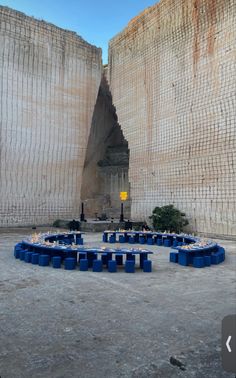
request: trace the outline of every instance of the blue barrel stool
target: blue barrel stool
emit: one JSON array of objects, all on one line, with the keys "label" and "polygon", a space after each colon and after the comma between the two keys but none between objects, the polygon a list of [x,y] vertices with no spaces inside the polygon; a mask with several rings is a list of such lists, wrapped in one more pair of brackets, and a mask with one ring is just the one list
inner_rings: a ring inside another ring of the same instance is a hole
[{"label": "blue barrel stool", "polygon": [[93,272],[102,272],[103,268],[103,265],[102,260],[93,260]]},{"label": "blue barrel stool", "polygon": [[211,264],[211,256],[204,256],[204,265],[206,266],[210,266]]},{"label": "blue barrel stool", "polygon": [[162,239],[161,238],[157,238],[157,244],[158,246],[162,246]]},{"label": "blue barrel stool", "polygon": [[123,266],[123,254],[118,254],[118,252],[115,256],[116,261],[117,265],[121,266],[122,264]]},{"label": "blue barrel stool", "polygon": [[130,243],[128,244],[135,244],[135,237],[133,236],[129,236],[128,242]]},{"label": "blue barrel stool", "polygon": [[175,238],[173,241],[173,247],[177,247],[178,246],[178,242]]},{"label": "blue barrel stool", "polygon": [[107,265],[108,263],[108,257],[107,253],[102,253],[101,256],[101,260],[103,265]]},{"label": "blue barrel stool", "polygon": [[16,259],[19,259],[20,257],[20,252],[22,249],[22,247],[21,243],[19,243],[15,245],[14,250],[14,255]]},{"label": "blue barrel stool", "polygon": [[25,260],[24,261],[28,263],[31,263],[31,259],[33,252],[31,252],[27,251],[25,254]]},{"label": "blue barrel stool", "polygon": [[152,237],[148,237],[147,240],[147,244],[149,245],[153,245],[154,243],[154,239]]},{"label": "blue barrel stool", "polygon": [[139,243],[141,244],[145,244],[146,241],[144,236],[139,236]]},{"label": "blue barrel stool", "polygon": [[25,255],[26,251],[25,250],[21,250],[19,253],[19,257],[21,261],[24,261],[25,259]]},{"label": "blue barrel stool", "polygon": [[148,258],[148,254],[146,253],[141,253],[140,256],[140,268],[143,269],[143,264],[144,260],[147,260]]},{"label": "blue barrel stool", "polygon": [[79,252],[79,263],[81,259],[86,259],[86,253],[84,252]]},{"label": "blue barrel stool", "polygon": [[69,234],[68,236],[67,234],[67,238],[70,240],[70,244],[74,243],[75,240],[74,235],[75,234]]},{"label": "blue barrel stool", "polygon": [[104,243],[108,241],[107,238],[107,233],[103,233],[103,241]]},{"label": "blue barrel stool", "polygon": [[89,252],[88,254],[87,252],[88,266],[90,268],[92,268],[93,265],[93,261],[96,260],[97,260],[98,254],[95,252]]},{"label": "blue barrel stool", "polygon": [[218,250],[217,254],[219,254],[220,258],[220,262],[223,262],[225,259],[225,249],[223,247],[219,247],[218,245]]},{"label": "blue barrel stool", "polygon": [[39,264],[39,255],[40,257],[39,253],[33,253],[31,257],[31,263],[35,265]]},{"label": "blue barrel stool", "polygon": [[109,238],[109,243],[115,243],[116,241],[116,237],[113,233]]},{"label": "blue barrel stool", "polygon": [[17,243],[14,248],[14,251],[19,250],[23,249],[22,248],[22,244],[21,243]]},{"label": "blue barrel stool", "polygon": [[39,266],[47,266],[49,265],[49,261],[50,261],[49,255],[39,255]]},{"label": "blue barrel stool", "polygon": [[126,241],[126,239],[124,235],[119,235],[119,243],[125,243]]},{"label": "blue barrel stool", "polygon": [[88,271],[88,259],[81,259],[80,262],[80,271]]},{"label": "blue barrel stool", "polygon": [[109,260],[108,263],[108,272],[112,273],[117,272],[117,264],[115,260]]},{"label": "blue barrel stool", "polygon": [[82,237],[78,239],[77,245],[83,245],[84,243],[84,241]]},{"label": "blue barrel stool", "polygon": [[204,258],[202,257],[194,257],[193,260],[193,267],[198,268],[203,268],[204,266]]},{"label": "blue barrel stool", "polygon": [[74,270],[76,267],[76,259],[72,257],[67,257],[69,258],[65,258],[64,262],[64,266],[65,270]]},{"label": "blue barrel stool", "polygon": [[135,262],[131,260],[126,260],[125,263],[125,272],[128,273],[134,273],[135,271]]},{"label": "blue barrel stool", "polygon": [[178,263],[178,253],[176,252],[170,252],[169,261],[174,263]]},{"label": "blue barrel stool", "polygon": [[216,252],[217,253],[213,253],[211,256],[211,264],[215,265],[220,263],[220,255]]},{"label": "blue barrel stool", "polygon": [[171,240],[167,238],[165,238],[164,241],[164,246],[166,247],[170,247],[171,245]]},{"label": "blue barrel stool", "polygon": [[178,258],[178,263],[183,266],[188,266],[189,264],[189,257],[188,252],[185,252],[179,251]]},{"label": "blue barrel stool", "polygon": [[203,257],[201,255],[195,254],[193,255],[192,253],[188,255],[188,263],[189,265],[193,265],[193,261],[194,257]]},{"label": "blue barrel stool", "polygon": [[80,245],[81,243],[81,238],[82,240],[81,234],[75,234],[75,240],[77,245]]},{"label": "blue barrel stool", "polygon": [[144,260],[143,263],[143,272],[152,272],[152,261],[150,260]]},{"label": "blue barrel stool", "polygon": [[20,257],[20,253],[21,249],[15,249],[14,252],[14,257],[17,259],[21,258]]},{"label": "blue barrel stool", "polygon": [[57,269],[61,268],[61,257],[59,256],[53,256],[52,259],[52,264],[53,268]]}]

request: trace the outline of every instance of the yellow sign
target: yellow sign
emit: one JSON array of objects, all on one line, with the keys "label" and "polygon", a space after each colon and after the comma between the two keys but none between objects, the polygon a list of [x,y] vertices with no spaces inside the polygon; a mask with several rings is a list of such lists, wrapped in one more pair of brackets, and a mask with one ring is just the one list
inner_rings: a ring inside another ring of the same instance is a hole
[{"label": "yellow sign", "polygon": [[126,201],[128,197],[128,193],[126,192],[120,192],[120,197],[121,201]]}]

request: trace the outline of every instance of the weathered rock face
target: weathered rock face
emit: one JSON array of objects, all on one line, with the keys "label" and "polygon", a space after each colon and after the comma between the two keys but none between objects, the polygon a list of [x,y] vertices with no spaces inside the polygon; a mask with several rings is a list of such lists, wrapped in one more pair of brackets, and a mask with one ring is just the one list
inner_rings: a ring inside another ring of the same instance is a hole
[{"label": "weathered rock face", "polygon": [[101,50],[87,43],[73,32],[66,31],[47,23],[30,18],[19,12],[0,6],[0,148],[0,226],[35,224],[42,224],[51,222],[58,218],[72,218],[79,215],[81,181],[88,139],[94,107],[101,78]]},{"label": "weathered rock face", "polygon": [[236,129],[235,125],[236,103],[236,5],[234,0],[163,0],[158,4],[149,8],[129,23],[126,29],[111,40],[109,50],[109,82],[120,125],[129,144],[130,154],[129,180],[131,185],[132,209],[132,219],[138,219],[149,216],[155,206],[173,203],[180,209],[184,211],[190,220],[192,230],[211,234],[236,235],[236,180],[235,176],[236,164]]},{"label": "weathered rock face", "polygon": [[[102,213],[109,217],[118,218],[120,213],[120,191],[129,191],[128,173],[129,161],[129,154],[127,142],[124,139],[113,104],[106,77],[106,70],[104,70],[94,111],[86,155],[82,183],[81,196],[85,206],[85,213],[86,217],[95,217],[96,212],[100,217]],[[125,202],[125,216],[129,218],[130,212],[130,201]]]}]

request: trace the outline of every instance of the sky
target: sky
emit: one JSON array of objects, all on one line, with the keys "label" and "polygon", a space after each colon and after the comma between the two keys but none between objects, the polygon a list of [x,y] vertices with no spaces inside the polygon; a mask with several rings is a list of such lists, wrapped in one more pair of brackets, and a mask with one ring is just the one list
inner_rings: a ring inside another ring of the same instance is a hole
[{"label": "sky", "polygon": [[33,16],[36,18],[41,19],[54,24],[62,28],[74,31],[82,37],[88,42],[102,48],[103,52],[103,64],[107,64],[108,47],[108,43],[111,38],[124,29],[124,28],[132,18],[136,16],[146,8],[154,4],[159,0],[70,0],[0,0],[0,5],[7,6],[25,13],[29,16]]}]

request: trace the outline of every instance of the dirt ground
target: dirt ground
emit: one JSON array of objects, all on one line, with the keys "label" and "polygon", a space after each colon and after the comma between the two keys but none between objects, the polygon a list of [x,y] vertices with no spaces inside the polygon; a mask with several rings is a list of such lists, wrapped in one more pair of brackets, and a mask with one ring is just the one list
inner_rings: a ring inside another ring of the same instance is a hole
[{"label": "dirt ground", "polygon": [[[236,241],[218,241],[226,250],[226,261],[219,265],[201,269],[180,266],[169,262],[169,248],[154,246],[147,246],[155,253],[151,258],[153,262],[153,273],[145,273],[138,271],[134,274],[126,274],[123,269],[116,273],[109,273],[105,270],[101,273],[59,270],[48,267],[40,267],[14,259],[13,252],[14,244],[33,231],[29,229],[0,229],[0,378],[30,378],[34,377],[55,378],[80,377],[84,378],[149,377],[171,378],[178,377],[214,378],[231,377],[235,375],[223,371],[221,364],[221,324],[223,317],[236,312]],[[101,244],[102,235],[97,233],[85,234],[86,245],[92,246]]]}]

